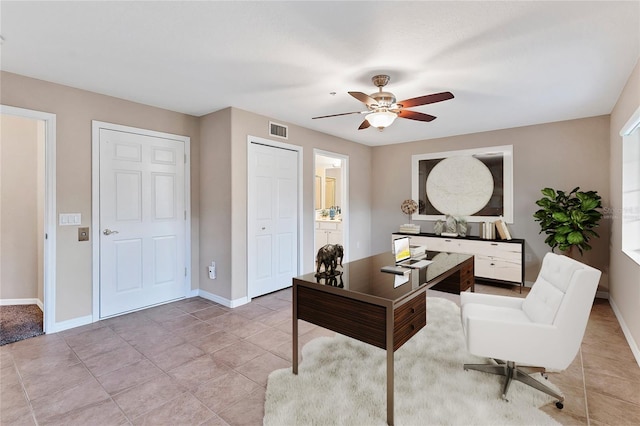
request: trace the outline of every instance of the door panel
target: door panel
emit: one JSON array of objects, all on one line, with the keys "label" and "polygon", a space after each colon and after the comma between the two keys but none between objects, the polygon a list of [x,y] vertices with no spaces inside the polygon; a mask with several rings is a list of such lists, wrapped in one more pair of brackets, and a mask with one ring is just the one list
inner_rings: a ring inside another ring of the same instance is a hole
[{"label": "door panel", "polygon": [[251,298],[290,286],[292,278],[298,274],[297,250],[298,246],[298,152],[279,148],[251,143],[249,150],[249,163],[248,177],[249,189],[248,212],[248,250],[249,254],[248,265],[248,293]]},{"label": "door panel", "polygon": [[100,155],[100,199],[99,203],[100,239],[100,318],[111,316],[183,297],[186,293],[185,274],[185,246],[186,234],[184,213],[185,209],[184,181],[185,177],[184,155],[185,143],[181,141],[116,130],[100,129],[99,137]]}]

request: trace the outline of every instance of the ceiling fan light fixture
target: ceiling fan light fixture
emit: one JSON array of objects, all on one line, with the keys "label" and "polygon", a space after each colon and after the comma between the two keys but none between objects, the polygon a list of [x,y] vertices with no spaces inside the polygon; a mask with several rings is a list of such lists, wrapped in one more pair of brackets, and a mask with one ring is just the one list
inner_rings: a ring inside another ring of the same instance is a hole
[{"label": "ceiling fan light fixture", "polygon": [[366,115],[365,118],[373,127],[380,128],[385,128],[391,125],[397,117],[397,114],[389,111],[380,111],[378,112],[374,112]]}]

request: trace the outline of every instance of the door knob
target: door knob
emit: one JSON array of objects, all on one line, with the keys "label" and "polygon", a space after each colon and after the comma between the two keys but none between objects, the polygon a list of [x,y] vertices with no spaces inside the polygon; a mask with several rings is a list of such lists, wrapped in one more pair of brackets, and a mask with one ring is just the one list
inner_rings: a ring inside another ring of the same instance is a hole
[{"label": "door knob", "polygon": [[113,230],[113,231],[107,228],[103,232],[104,235],[108,235],[120,233],[117,231]]}]

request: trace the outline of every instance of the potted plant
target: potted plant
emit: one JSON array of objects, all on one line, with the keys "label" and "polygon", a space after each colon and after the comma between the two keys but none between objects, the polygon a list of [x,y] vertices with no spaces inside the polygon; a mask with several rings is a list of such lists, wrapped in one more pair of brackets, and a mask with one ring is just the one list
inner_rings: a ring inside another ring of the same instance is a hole
[{"label": "potted plant", "polygon": [[584,250],[588,250],[592,248],[588,243],[591,237],[600,237],[593,229],[597,226],[603,214],[596,209],[601,209],[601,198],[596,191],[581,192],[579,187],[575,187],[571,192],[557,191],[551,188],[545,188],[540,191],[545,196],[535,202],[540,208],[534,215],[535,221],[540,222],[541,232],[547,234],[545,241],[553,250],[557,247],[571,256],[574,247],[577,247],[582,256]]}]

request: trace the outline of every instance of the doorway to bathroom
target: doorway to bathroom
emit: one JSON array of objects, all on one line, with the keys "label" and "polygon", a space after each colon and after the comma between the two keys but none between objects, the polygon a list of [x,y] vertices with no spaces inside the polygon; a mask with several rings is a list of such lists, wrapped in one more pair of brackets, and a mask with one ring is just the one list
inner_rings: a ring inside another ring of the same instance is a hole
[{"label": "doorway to bathroom", "polygon": [[344,255],[343,262],[348,261],[349,246],[348,242],[349,218],[348,170],[349,156],[318,149],[314,149],[314,207],[315,211],[314,224],[314,259],[319,249],[327,244],[341,244],[344,248]]}]

